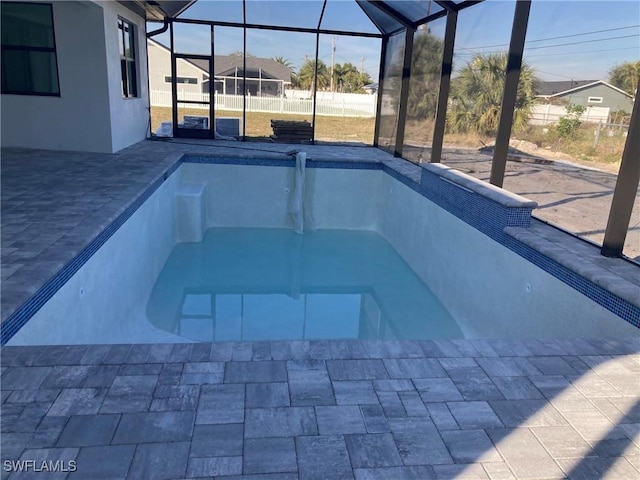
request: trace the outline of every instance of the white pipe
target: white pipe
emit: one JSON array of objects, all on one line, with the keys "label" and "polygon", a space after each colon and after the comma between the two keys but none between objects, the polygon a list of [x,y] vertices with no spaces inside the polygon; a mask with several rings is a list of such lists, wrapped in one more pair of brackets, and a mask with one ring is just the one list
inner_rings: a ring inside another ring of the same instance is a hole
[{"label": "white pipe", "polygon": [[305,185],[306,153],[304,152],[297,152],[296,157],[294,188],[289,207],[289,212],[292,218],[295,232],[299,234],[302,234],[304,230],[304,207]]}]

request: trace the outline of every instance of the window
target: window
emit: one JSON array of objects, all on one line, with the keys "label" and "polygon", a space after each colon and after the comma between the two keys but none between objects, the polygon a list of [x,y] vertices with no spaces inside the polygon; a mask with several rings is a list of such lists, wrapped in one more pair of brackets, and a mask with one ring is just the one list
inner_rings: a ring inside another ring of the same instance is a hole
[{"label": "window", "polygon": [[[176,83],[181,84],[196,84],[198,83],[198,79],[194,77],[183,77],[179,76],[177,77],[176,78]],[[165,76],[164,79],[165,83],[171,83],[172,77],[170,76]]]},{"label": "window", "polygon": [[60,92],[59,87],[52,9],[51,4],[3,2],[1,14],[1,93],[6,94],[42,95],[59,96]]},{"label": "window", "polygon": [[603,97],[588,97],[588,103],[602,103],[603,101]]},{"label": "window", "polygon": [[137,71],[135,45],[134,25],[122,19],[118,19],[119,37],[119,47],[121,63],[122,87],[122,93],[124,98],[129,98],[138,97]]}]

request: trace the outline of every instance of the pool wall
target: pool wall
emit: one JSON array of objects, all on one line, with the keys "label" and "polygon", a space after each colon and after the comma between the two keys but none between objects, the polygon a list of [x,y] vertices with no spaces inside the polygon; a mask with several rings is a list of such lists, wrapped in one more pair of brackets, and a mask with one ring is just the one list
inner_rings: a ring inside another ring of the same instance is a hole
[{"label": "pool wall", "polygon": [[[184,163],[180,169],[183,183],[205,185],[206,228],[221,227],[289,228],[293,226],[288,210],[294,184],[294,169],[285,167]],[[377,230],[377,203],[376,196],[382,174],[381,170],[368,170],[308,168],[306,172],[306,211],[311,214],[315,228]],[[306,214],[306,220],[312,218]]]},{"label": "pool wall", "polygon": [[[111,343],[128,343],[134,334],[139,337],[143,331],[149,342],[185,341],[179,337],[174,336],[153,327],[147,321],[138,321],[144,317],[144,308],[154,283],[176,242],[176,207],[175,194],[180,182],[180,174],[174,174],[168,178],[53,296],[11,339],[10,345],[29,345],[35,337],[40,344],[72,344],[93,343],[102,336],[109,338]],[[105,332],[95,331],[96,325],[103,327]]]},{"label": "pool wall", "polygon": [[432,202],[419,193],[385,174],[380,184],[379,201],[379,231],[441,301],[456,320],[468,338],[478,337],[478,332],[498,329],[508,336],[518,338],[547,337],[551,331],[554,336],[575,337],[576,328],[583,328],[602,336],[638,334],[638,329],[478,230]]}]

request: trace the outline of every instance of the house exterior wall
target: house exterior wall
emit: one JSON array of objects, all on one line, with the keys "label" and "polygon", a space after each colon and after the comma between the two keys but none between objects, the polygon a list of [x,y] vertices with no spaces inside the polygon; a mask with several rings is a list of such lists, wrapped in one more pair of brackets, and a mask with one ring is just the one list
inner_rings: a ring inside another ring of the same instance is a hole
[{"label": "house exterior wall", "polygon": [[[149,40],[148,44],[149,66],[149,85],[151,91],[171,93],[171,84],[164,81],[165,76],[171,76],[171,55],[169,50]],[[192,93],[196,94],[209,93],[209,80],[207,75],[199,68],[184,60],[177,59],[177,77],[192,77],[197,78],[197,84],[178,84],[178,92]],[[284,81],[266,78],[261,82],[256,78],[247,78],[247,93],[253,96],[281,96],[283,89]],[[236,81],[233,77],[235,72],[226,72],[226,76],[216,76],[215,91],[220,94],[235,95],[243,95],[241,74]],[[251,72],[251,77],[258,77],[258,72]]]},{"label": "house exterior wall", "polygon": [[[117,2],[53,1],[52,5],[60,90],[60,97],[2,94],[1,133],[3,146],[112,153],[146,138],[149,122],[145,24],[144,20]],[[119,16],[136,26],[138,98],[126,99],[122,97],[121,75],[117,20]]]},{"label": "house exterior wall", "polygon": [[60,91],[60,97],[3,94],[1,113],[1,138],[3,146],[80,151],[113,152],[109,108],[109,98],[103,11],[98,5],[86,2],[52,2]]},{"label": "house exterior wall", "polygon": [[[149,85],[151,91],[155,91],[171,93],[171,84],[164,81],[165,76],[171,76],[171,55],[169,51],[152,42],[148,42],[149,68]],[[177,76],[182,77],[192,77],[197,78],[198,84],[178,84],[178,92],[182,91],[188,93],[203,93],[202,84],[204,80],[204,73],[198,68],[183,60],[177,59]]]},{"label": "house exterior wall", "polygon": [[[107,66],[110,109],[110,123],[112,142],[111,147],[114,152],[145,139],[149,132],[149,107],[146,28],[145,20],[117,2],[109,1],[102,1],[98,4],[103,8],[104,16],[103,30],[106,41],[106,62]],[[118,33],[118,16],[130,23],[135,25],[135,48],[138,83],[138,96],[134,98],[123,98]]]},{"label": "house exterior wall", "polygon": [[[629,97],[603,84],[599,84],[584,89],[576,90],[565,95],[559,95],[555,98],[561,98],[566,100],[575,105],[603,107],[609,107],[611,112],[622,110],[631,113],[633,105],[633,100]],[[602,97],[602,103],[588,102],[589,97]]]}]

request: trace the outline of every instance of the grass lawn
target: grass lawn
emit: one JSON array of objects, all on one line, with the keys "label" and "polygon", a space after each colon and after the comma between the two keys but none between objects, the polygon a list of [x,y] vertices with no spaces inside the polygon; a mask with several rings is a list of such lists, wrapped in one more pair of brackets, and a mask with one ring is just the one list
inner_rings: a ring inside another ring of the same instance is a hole
[{"label": "grass lawn", "polygon": [[[375,122],[375,118],[356,118],[350,117],[316,116],[316,128],[315,132],[316,140],[338,142],[357,142],[369,145],[373,144],[373,138]],[[269,138],[273,133],[270,123],[271,119],[300,121],[306,120],[311,123],[312,119],[311,115],[293,115],[273,113],[246,112],[246,136],[257,138]],[[171,121],[171,107],[151,107],[152,131],[155,131],[162,121]],[[180,109],[179,116],[188,115],[204,116],[208,110],[200,109]],[[216,110],[216,116],[223,117],[241,117],[243,112]]]},{"label": "grass lawn", "polygon": [[[572,138],[559,139],[550,132],[545,134],[542,127],[531,127],[521,132],[513,132],[512,140],[522,140],[531,144],[532,149],[528,153],[551,159],[570,159],[575,162],[617,172],[625,140],[619,131],[610,132],[603,129],[600,136],[598,146],[594,149],[594,133],[595,125],[584,124],[575,133]],[[372,145],[375,123],[375,118],[362,118],[323,116],[316,116],[316,140],[335,142],[356,142],[368,145]],[[271,119],[312,121],[311,115],[297,115],[270,113],[246,112],[246,135],[251,139],[268,139],[273,132],[270,123]],[[433,120],[418,121],[409,119],[406,124],[405,139],[406,144],[430,146],[433,133]],[[476,134],[454,134],[446,133],[444,140],[445,146],[476,148],[494,144],[494,139]],[[151,107],[152,131],[156,129],[162,121],[171,121],[171,107]],[[203,109],[180,109],[179,116],[188,115],[204,115],[207,111]],[[215,115],[222,117],[242,117],[242,112],[218,110]],[[389,128],[395,129],[395,122],[391,122]],[[415,162],[419,159],[409,158]]]}]

